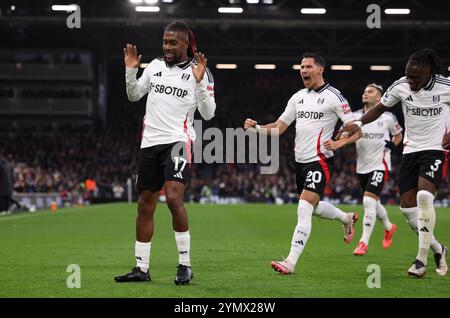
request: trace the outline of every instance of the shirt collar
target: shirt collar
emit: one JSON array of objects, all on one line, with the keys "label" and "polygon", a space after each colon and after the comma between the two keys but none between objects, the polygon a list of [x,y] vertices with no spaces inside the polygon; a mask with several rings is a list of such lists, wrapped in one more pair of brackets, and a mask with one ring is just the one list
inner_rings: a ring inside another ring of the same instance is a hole
[{"label": "shirt collar", "polygon": [[426,90],[430,91],[434,86],[435,80],[435,76],[433,75],[430,80],[427,84],[427,85],[424,86],[423,89]]},{"label": "shirt collar", "polygon": [[192,60],[193,59],[189,59],[181,63],[176,64],[179,68],[184,69],[189,65],[191,64]]},{"label": "shirt collar", "polygon": [[320,93],[324,90],[329,86],[329,83],[325,82],[323,85],[315,89],[308,89],[308,93],[312,91],[310,90],[314,90],[316,93]]}]

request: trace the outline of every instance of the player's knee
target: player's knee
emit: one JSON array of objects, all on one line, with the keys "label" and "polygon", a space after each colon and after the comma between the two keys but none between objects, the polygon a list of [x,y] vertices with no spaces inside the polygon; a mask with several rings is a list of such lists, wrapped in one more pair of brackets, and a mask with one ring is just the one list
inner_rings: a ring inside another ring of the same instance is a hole
[{"label": "player's knee", "polygon": [[314,211],[314,214],[317,216],[322,218],[323,217],[326,215],[327,210],[332,209],[332,205],[328,202],[324,201],[319,201],[319,202],[316,207]]},{"label": "player's knee", "polygon": [[144,200],[140,199],[139,198],[138,205],[138,213],[139,217],[143,217],[148,218],[146,217],[151,217],[153,213],[151,205],[145,202]]},{"label": "player's knee", "polygon": [[431,206],[433,205],[434,195],[430,192],[425,190],[421,190],[417,192],[417,202],[420,207],[426,207]]},{"label": "player's knee", "polygon": [[377,201],[373,198],[369,196],[365,195],[363,198],[363,204],[365,211],[369,210],[371,211],[375,211],[376,209]]},{"label": "player's knee", "polygon": [[167,192],[166,193],[166,201],[169,207],[171,208],[175,208],[179,206],[183,202],[183,198],[181,197],[180,199],[180,195],[175,191],[169,191]]},{"label": "player's knee", "polygon": [[406,220],[406,221],[412,230],[417,233],[417,227],[418,213],[416,209],[414,208],[407,208],[401,207],[400,209],[403,215],[405,216]]},{"label": "player's knee", "polygon": [[297,214],[298,214],[298,218],[299,220],[304,219],[310,219],[314,210],[314,206],[309,202],[305,200],[300,200],[299,202]]}]

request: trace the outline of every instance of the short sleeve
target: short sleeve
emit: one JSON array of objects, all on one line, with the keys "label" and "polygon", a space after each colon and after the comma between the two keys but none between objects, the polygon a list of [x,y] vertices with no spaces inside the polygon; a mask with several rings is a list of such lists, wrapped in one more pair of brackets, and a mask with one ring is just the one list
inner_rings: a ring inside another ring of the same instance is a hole
[{"label": "short sleeve", "polygon": [[345,125],[350,122],[356,120],[354,115],[347,100],[341,95],[339,95],[338,99],[334,102],[334,106],[333,108],[335,112],[343,123]]},{"label": "short sleeve", "polygon": [[402,132],[403,129],[402,128],[399,124],[396,117],[395,116],[388,113],[387,119],[388,125],[388,129],[391,135],[395,136]]},{"label": "short sleeve", "polygon": [[399,84],[397,83],[393,83],[384,94],[381,100],[381,103],[386,107],[392,107],[398,103],[401,99],[399,93]]},{"label": "short sleeve", "polygon": [[295,95],[290,98],[284,111],[280,117],[278,118],[289,126],[296,118],[296,110],[295,99]]}]

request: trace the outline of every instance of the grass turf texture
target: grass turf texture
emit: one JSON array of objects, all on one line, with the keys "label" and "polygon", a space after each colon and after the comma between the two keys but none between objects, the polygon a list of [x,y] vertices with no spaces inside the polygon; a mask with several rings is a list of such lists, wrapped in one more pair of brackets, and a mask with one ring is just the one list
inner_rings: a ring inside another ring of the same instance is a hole
[{"label": "grass turf texture", "polygon": [[[429,297],[450,297],[450,277],[439,277],[434,271],[434,262],[430,251],[428,273],[423,280],[408,278],[406,273],[417,253],[417,237],[411,231],[397,207],[387,207],[391,220],[399,226],[391,248],[382,250],[382,224],[378,221],[371,240],[368,253],[362,257],[355,257],[352,253],[361,235],[363,210],[361,206],[343,206],[346,211],[356,210],[360,215],[353,243],[344,245],[342,225],[338,222],[313,218],[312,233],[294,275],[283,276],[273,271],[269,262],[288,255],[292,232],[296,222],[296,205],[186,205],[190,220],[191,242],[191,258],[195,277],[189,286],[177,286],[173,283],[178,257],[168,208],[162,204],[158,206],[155,216],[155,234],[152,242],[151,261],[152,282],[116,284],[113,280],[113,276],[127,272],[135,265],[134,254],[136,204],[111,204],[60,210],[54,213],[48,211],[0,217],[0,297],[187,297],[191,298],[212,297]],[[445,244],[450,245],[450,209],[438,209],[435,235]],[[78,264],[81,269],[81,289],[70,289],[65,285],[68,275],[66,269],[69,264]],[[369,289],[366,284],[369,275],[366,271],[369,264],[378,264],[381,269],[381,289]]]}]

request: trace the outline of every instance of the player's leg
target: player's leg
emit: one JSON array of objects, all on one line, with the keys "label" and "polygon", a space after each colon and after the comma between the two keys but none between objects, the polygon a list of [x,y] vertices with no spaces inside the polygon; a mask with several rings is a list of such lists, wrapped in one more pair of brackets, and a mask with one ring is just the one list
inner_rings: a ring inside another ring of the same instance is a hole
[{"label": "player's leg", "polygon": [[[413,232],[418,235],[419,234],[418,227],[418,219],[419,209],[417,205],[417,194],[418,190],[416,188],[405,192],[400,195],[401,204],[400,209],[408,224]],[[443,248],[441,243],[436,240],[434,236],[433,236],[431,241],[430,246],[434,254],[442,253]]]},{"label": "player's leg", "polygon": [[[298,220],[293,235],[291,242],[291,247],[290,252],[286,260],[277,262],[272,262],[272,267],[277,271],[284,274],[288,274],[293,273],[298,260],[302,253],[310,236],[312,224],[312,216],[314,209],[317,205],[329,180],[331,175],[332,159],[322,162],[315,162],[303,164],[296,163],[296,174],[297,190],[299,194],[299,201],[297,209]],[[325,202],[326,210],[324,213],[328,215],[335,214],[342,217],[343,220],[347,215],[330,204]]]},{"label": "player's leg", "polygon": [[[347,213],[336,207],[332,204],[328,202],[324,201],[319,201],[313,213],[318,217],[331,220],[336,220],[340,221],[343,225],[344,233],[344,242],[348,244],[352,241],[354,234],[354,225],[358,218],[359,217],[357,213],[351,212]],[[332,174],[332,170],[333,162],[332,158],[326,160],[326,162],[321,164],[322,170],[324,178],[318,183],[318,187],[315,188],[319,189],[319,194],[322,195],[324,190],[330,179]],[[312,181],[319,181],[318,180],[317,176],[314,180],[315,175],[312,175]],[[308,180],[306,186],[311,185]]]},{"label": "player's leg", "polygon": [[[299,200],[297,208],[297,223],[295,227],[291,242],[291,247],[289,255],[285,260],[279,261],[272,261],[271,266],[278,272],[285,274],[290,274],[294,272],[296,264],[305,246],[311,231],[312,220],[311,219],[314,207],[320,199],[320,197],[318,193],[304,189],[307,184],[307,176],[311,177],[312,173],[318,168],[313,163],[307,164],[296,163],[296,177],[297,191],[299,195]],[[320,173],[320,181],[322,181],[322,172],[320,172],[315,174],[315,181],[318,181],[319,175]],[[320,187],[316,187],[315,191],[320,191]]]},{"label": "player's leg", "polygon": [[283,274],[290,274],[294,272],[297,263],[305,247],[310,235],[312,226],[312,216],[314,207],[320,199],[320,196],[316,193],[304,189],[300,194],[297,209],[298,220],[291,241],[291,248],[288,257],[282,261],[273,261],[272,266],[275,270]]},{"label": "player's leg", "polygon": [[363,233],[360,241],[354,252],[355,255],[364,255],[367,251],[371,235],[372,235],[376,220],[377,214],[381,220],[382,219],[385,226],[383,245],[386,248],[392,244],[392,236],[396,230],[396,226],[391,224],[387,216],[387,212],[381,204],[379,196],[383,188],[386,175],[386,171],[374,171],[370,173],[357,175],[359,176],[361,186],[363,190],[363,202],[364,210]]},{"label": "player's leg", "polygon": [[136,265],[129,274],[114,277],[117,282],[151,281],[149,268],[151,248],[151,241],[154,229],[153,217],[157,204],[159,192],[163,183],[163,175],[159,167],[159,163],[158,154],[159,148],[157,146],[141,149],[136,186],[139,193],[139,197],[136,221],[136,232],[135,253]]},{"label": "player's leg", "polygon": [[375,194],[369,191],[365,191],[363,197],[364,216],[363,219],[363,232],[360,240],[358,244],[353,253],[354,255],[358,255],[360,256],[366,254],[368,249],[369,243],[376,221],[376,207],[379,197]]},{"label": "player's leg", "polygon": [[419,242],[419,249],[417,258],[426,264],[429,247],[431,246],[434,253],[434,257],[436,265],[436,273],[441,276],[446,275],[448,271],[448,267],[446,262],[446,258],[448,251],[446,247],[438,242],[434,237],[434,229],[436,221],[436,215],[434,205],[434,195],[446,174],[446,161],[447,157],[446,153],[439,151],[428,151],[423,157],[418,185],[417,201],[419,210],[418,216]]},{"label": "player's leg", "polygon": [[[434,195],[442,179],[443,173],[443,164],[445,161],[445,156],[442,152],[436,151],[427,151],[426,153],[422,153],[419,159],[420,165],[417,192],[414,198],[413,192],[409,192],[407,197],[403,194],[402,206],[407,205],[410,209],[409,213],[410,219],[408,220],[411,226],[419,236],[419,250],[415,261],[408,272],[410,276],[421,277],[425,275],[427,262],[428,251],[430,247],[433,251],[436,265],[436,272],[440,275],[444,275],[448,272],[448,267],[446,262],[447,248],[436,240],[433,233],[436,220],[434,205]],[[416,211],[412,210],[416,204]]]},{"label": "player's leg", "polygon": [[177,284],[188,284],[193,277],[190,260],[190,235],[188,223],[188,218],[184,204],[185,184],[189,180],[190,174],[190,164],[186,155],[185,146],[182,152],[173,152],[171,146],[167,151],[164,161],[164,174],[165,178],[164,189],[168,206],[172,215],[172,223],[179,257],[177,273],[174,282]]},{"label": "player's leg", "polygon": [[318,217],[325,219],[334,220],[338,220],[343,224],[344,234],[344,241],[347,245],[352,241],[354,234],[354,225],[356,221],[357,221],[359,217],[357,213],[353,212],[345,212],[326,201],[320,201],[317,205],[313,213]]},{"label": "player's leg", "polygon": [[135,254],[137,265],[143,272],[147,272],[149,269],[151,242],[154,231],[154,225],[153,216],[158,202],[159,190],[155,191],[144,190],[139,194],[138,211],[136,219],[136,233]]},{"label": "player's leg", "polygon": [[385,249],[389,248],[392,244],[392,238],[397,229],[397,225],[391,222],[388,216],[388,214],[384,206],[382,205],[381,200],[378,200],[376,210],[377,214],[377,218],[382,222],[384,229],[384,235],[382,244]]},{"label": "player's leg", "polygon": [[429,252],[431,240],[433,236],[436,219],[435,211],[434,206],[434,194],[436,191],[435,185],[431,182],[419,176],[419,183],[417,195],[418,215],[418,220],[417,224],[419,240],[419,250],[416,259],[422,262],[426,266],[427,264],[428,250]]}]

